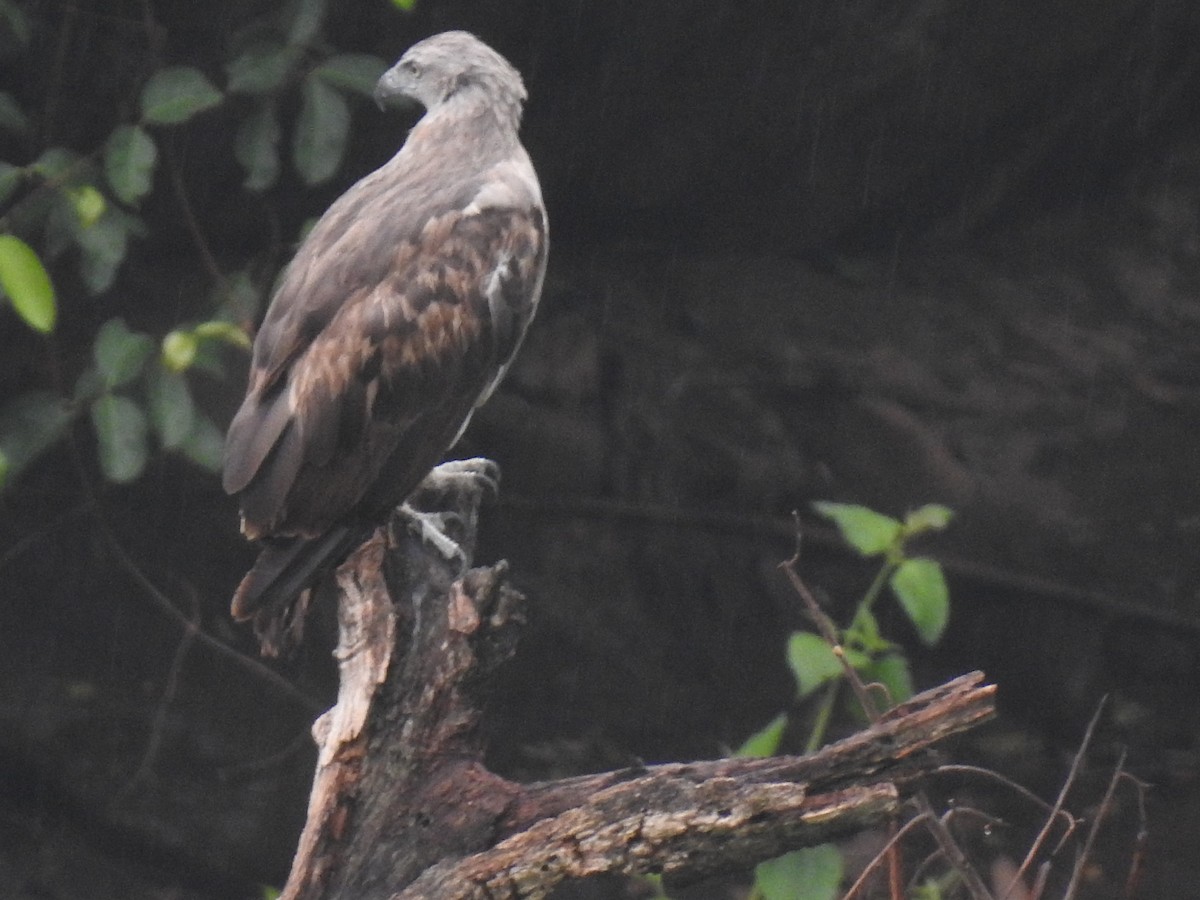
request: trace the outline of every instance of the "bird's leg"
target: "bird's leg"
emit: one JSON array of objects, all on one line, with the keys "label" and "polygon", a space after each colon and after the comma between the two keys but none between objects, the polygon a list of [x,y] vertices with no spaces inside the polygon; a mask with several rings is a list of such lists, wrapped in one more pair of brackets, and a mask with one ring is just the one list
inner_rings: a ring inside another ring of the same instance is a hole
[{"label": "bird's leg", "polygon": [[[399,510],[423,540],[432,546],[448,561],[458,560],[464,570],[470,565],[470,553],[451,534],[455,531],[471,535],[473,544],[474,517],[484,496],[498,493],[500,470],[496,463],[483,457],[446,462],[434,468]],[[468,529],[464,516],[473,522]]]}]

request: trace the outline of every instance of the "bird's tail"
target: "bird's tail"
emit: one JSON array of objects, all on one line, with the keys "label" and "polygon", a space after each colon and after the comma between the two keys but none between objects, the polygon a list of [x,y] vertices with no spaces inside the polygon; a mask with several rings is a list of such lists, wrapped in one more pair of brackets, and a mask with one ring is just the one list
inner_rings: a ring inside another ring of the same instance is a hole
[{"label": "bird's tail", "polygon": [[284,616],[299,594],[315,584],[323,575],[341,563],[351,551],[369,537],[371,528],[355,523],[337,525],[316,538],[291,537],[265,539],[257,560],[238,586],[232,602],[231,614],[235,620],[244,621],[254,617],[260,625],[264,614],[271,617]]}]

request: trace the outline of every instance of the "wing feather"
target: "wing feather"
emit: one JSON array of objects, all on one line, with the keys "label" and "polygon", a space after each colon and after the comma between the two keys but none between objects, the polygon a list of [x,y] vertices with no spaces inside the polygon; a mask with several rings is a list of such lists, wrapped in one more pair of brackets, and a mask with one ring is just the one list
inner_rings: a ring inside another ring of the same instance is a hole
[{"label": "wing feather", "polygon": [[232,421],[226,437],[222,483],[225,491],[231,494],[243,491],[259,471],[264,461],[292,420],[292,412],[284,392],[276,391],[268,397],[249,395]]},{"label": "wing feather", "polygon": [[[539,206],[521,209],[476,206],[429,217],[417,237],[394,245],[389,270],[373,287],[350,292],[325,325],[298,350],[285,353],[286,365],[272,373],[270,353],[252,376],[250,396],[231,429],[225,479],[228,490],[241,491],[246,534],[318,534],[365,502],[384,512],[404,499],[457,436],[473,408],[491,391],[516,349],[535,308],[546,259],[545,221]],[[256,385],[272,392],[272,402],[251,404]],[[311,330],[292,324],[285,335]]]}]

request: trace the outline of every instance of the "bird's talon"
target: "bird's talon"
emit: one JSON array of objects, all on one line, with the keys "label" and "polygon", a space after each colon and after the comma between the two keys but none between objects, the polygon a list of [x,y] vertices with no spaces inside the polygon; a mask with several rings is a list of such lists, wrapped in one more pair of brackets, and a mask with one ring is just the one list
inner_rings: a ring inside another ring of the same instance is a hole
[{"label": "bird's talon", "polygon": [[431,546],[448,562],[458,561],[463,569],[467,568],[470,562],[462,546],[445,532],[445,523],[448,519],[459,518],[451,513],[426,513],[417,511],[405,503],[402,508],[411,528],[423,541]]}]

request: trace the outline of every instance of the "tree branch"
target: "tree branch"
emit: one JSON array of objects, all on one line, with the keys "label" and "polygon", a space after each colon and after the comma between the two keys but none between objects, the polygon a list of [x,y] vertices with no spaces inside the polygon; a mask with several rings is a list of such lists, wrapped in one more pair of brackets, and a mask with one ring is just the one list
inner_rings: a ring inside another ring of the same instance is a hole
[{"label": "tree branch", "polygon": [[[340,897],[459,898],[539,898],[563,880],[597,875],[659,872],[685,880],[750,867],[759,861],[878,823],[894,815],[921,775],[937,764],[931,745],[994,715],[994,691],[976,672],[919,695],[883,715],[872,727],[810,756],[720,760],[644,767],[522,786],[484,769],[480,716],[495,669],[512,655],[524,618],[522,597],[506,584],[504,563],[459,574],[461,561],[447,561],[411,533],[401,514],[356,552],[338,572],[341,685],[337,704],[313,725],[320,753],[305,827],[283,897],[292,900]],[[442,507],[449,499],[459,542],[470,557],[482,488],[477,484],[448,497],[440,485]]]}]

